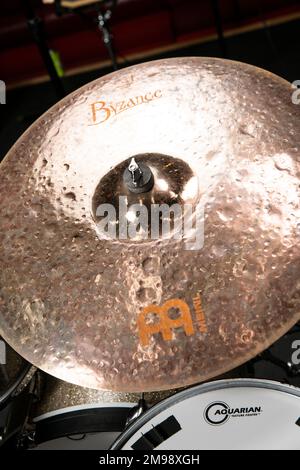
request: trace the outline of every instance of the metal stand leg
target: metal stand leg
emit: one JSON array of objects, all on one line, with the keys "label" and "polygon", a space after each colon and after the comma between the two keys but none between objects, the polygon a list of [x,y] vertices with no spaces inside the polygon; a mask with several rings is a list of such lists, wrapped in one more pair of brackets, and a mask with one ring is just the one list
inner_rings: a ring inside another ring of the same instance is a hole
[{"label": "metal stand leg", "polygon": [[98,14],[98,26],[100,30],[102,33],[103,41],[108,51],[110,59],[111,59],[112,63],[113,69],[117,71],[118,67],[113,41],[113,37],[110,30],[109,24],[110,18],[111,20],[112,11],[107,9],[104,13],[100,12]]},{"label": "metal stand leg", "polygon": [[64,88],[61,81],[60,77],[58,75],[52,60],[47,43],[44,32],[44,25],[42,20],[36,15],[34,10],[32,7],[30,0],[25,0],[24,4],[27,20],[28,26],[33,36],[35,42],[39,50],[45,65],[51,81],[53,85],[58,98],[61,99],[65,94]]}]

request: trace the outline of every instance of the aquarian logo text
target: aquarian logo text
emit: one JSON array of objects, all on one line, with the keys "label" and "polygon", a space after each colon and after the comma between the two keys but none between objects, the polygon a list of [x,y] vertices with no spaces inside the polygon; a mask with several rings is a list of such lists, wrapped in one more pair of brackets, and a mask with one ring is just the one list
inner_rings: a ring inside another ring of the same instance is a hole
[{"label": "aquarian logo text", "polygon": [[257,416],[262,413],[262,406],[235,407],[237,408],[230,407],[227,403],[219,401],[221,402],[214,402],[208,405],[205,409],[204,414],[204,418],[207,423],[211,425],[221,425],[227,422],[231,418],[238,417],[240,418],[253,416]]}]

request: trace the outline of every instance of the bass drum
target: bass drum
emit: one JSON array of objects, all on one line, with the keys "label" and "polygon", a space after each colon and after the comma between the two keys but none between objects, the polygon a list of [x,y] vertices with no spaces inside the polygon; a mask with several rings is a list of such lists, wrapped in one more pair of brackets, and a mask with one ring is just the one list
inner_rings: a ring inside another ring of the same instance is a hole
[{"label": "bass drum", "polygon": [[245,379],[222,380],[190,388],[176,394],[153,407],[134,422],[116,441],[110,449],[139,450],[169,450],[174,449],[187,450],[220,449],[300,449],[300,389],[295,387],[265,380]]}]

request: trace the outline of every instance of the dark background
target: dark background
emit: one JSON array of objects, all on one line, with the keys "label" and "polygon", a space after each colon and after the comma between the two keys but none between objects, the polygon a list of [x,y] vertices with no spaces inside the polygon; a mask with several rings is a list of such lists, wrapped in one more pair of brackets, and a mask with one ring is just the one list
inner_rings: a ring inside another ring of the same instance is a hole
[{"label": "dark background", "polygon": [[[111,26],[120,67],[158,58],[184,56],[224,56],[224,47],[217,37],[213,3],[208,0],[119,0],[112,15]],[[284,0],[219,0],[220,19],[225,37],[226,57],[263,67],[291,81],[300,79],[300,2]],[[7,83],[7,103],[0,106],[0,160],[16,140],[33,121],[58,100],[26,20],[24,0],[2,0],[0,7],[0,78]],[[96,23],[97,13],[95,6],[72,11],[66,10],[61,17],[57,15],[53,5],[43,5],[42,0],[32,0],[31,4],[37,16],[43,20],[46,40],[50,48],[59,52],[65,72],[62,82],[67,93],[112,70],[108,55]],[[100,6],[105,12],[105,3]]]}]

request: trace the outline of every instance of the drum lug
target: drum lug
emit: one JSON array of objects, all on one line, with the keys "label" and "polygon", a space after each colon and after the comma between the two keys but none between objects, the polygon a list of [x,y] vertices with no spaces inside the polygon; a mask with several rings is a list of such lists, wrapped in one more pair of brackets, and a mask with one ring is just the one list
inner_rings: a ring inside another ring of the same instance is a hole
[{"label": "drum lug", "polygon": [[138,404],[131,409],[127,418],[125,427],[127,427],[130,425],[146,411],[149,407],[144,398],[141,398],[138,402]]}]

